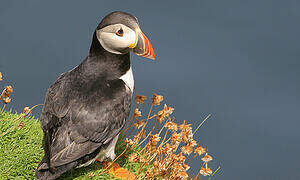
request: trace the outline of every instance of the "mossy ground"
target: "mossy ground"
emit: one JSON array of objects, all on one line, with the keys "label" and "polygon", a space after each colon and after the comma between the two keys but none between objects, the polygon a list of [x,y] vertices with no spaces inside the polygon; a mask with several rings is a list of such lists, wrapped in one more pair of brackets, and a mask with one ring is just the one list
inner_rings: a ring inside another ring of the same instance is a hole
[{"label": "mossy ground", "polygon": [[[34,179],[34,172],[39,162],[42,158],[43,154],[42,142],[43,134],[41,129],[39,120],[31,117],[27,118],[23,118],[19,120],[15,120],[21,116],[17,113],[5,112],[0,114],[0,175],[1,175],[0,179]],[[76,169],[75,169],[63,175],[60,179],[115,179],[107,174],[99,174],[104,171],[100,162],[96,162],[88,166]],[[137,171],[139,164],[128,163],[128,160],[125,158],[119,158],[116,162],[122,166],[122,167],[130,169],[133,172]],[[116,152],[117,155],[121,153],[125,148],[122,137],[120,137],[117,145]],[[24,127],[19,130],[17,125],[21,122],[24,122]],[[8,131],[10,131],[4,135],[1,135]]]}]

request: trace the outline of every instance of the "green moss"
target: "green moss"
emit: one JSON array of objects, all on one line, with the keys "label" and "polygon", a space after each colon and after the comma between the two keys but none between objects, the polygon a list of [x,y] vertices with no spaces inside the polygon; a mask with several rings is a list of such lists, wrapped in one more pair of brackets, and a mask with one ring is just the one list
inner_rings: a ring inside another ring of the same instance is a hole
[{"label": "green moss", "polygon": [[[1,179],[34,179],[34,172],[37,166],[43,155],[42,140],[43,133],[40,127],[40,123],[37,119],[31,118],[23,118],[18,121],[14,120],[21,116],[16,113],[14,114],[10,112],[0,113],[0,169]],[[98,175],[103,171],[101,163],[96,162],[86,167],[79,168],[71,171],[63,175],[60,179],[113,179],[106,174],[102,175]],[[121,158],[116,161],[122,166],[129,169],[134,172],[138,169],[139,165],[133,165],[130,163],[128,163],[128,159]],[[123,137],[120,137],[117,145],[116,152],[117,155],[121,153],[125,148]],[[24,127],[19,130],[17,125],[21,122],[24,122]],[[8,131],[10,131],[4,135],[1,134]],[[90,173],[94,176],[89,177]]]},{"label": "green moss", "polygon": [[[41,146],[42,138],[42,132],[40,128],[39,122],[35,119],[31,118],[24,118],[19,120],[24,123],[24,127],[19,130],[18,127],[19,121],[15,121],[13,121],[21,115],[6,112],[1,114],[0,115],[0,135],[1,133],[0,142],[0,170],[1,178],[8,179],[18,178],[23,179],[33,179],[34,171],[43,154],[43,150]],[[9,131],[6,135],[2,135],[2,133]]]}]

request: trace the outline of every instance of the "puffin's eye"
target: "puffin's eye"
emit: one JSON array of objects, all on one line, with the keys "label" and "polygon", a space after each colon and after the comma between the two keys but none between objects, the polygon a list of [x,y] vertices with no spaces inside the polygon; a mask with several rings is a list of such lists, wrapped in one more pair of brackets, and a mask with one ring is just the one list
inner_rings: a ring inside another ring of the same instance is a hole
[{"label": "puffin's eye", "polygon": [[116,36],[117,35],[122,37],[124,33],[123,29],[121,28],[116,32]]}]

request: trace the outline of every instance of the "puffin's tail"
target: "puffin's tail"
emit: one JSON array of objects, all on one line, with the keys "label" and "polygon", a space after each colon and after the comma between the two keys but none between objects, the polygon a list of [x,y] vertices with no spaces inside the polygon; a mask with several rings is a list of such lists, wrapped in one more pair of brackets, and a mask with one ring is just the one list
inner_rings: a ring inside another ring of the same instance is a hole
[{"label": "puffin's tail", "polygon": [[44,169],[40,168],[41,165],[45,163],[46,163],[45,158],[46,157],[44,157],[38,166],[35,172],[35,178],[39,180],[51,180],[55,179],[59,177],[64,173],[68,171],[77,166],[78,163],[76,162],[74,162],[60,166],[53,168],[55,169],[50,172],[50,169]]}]

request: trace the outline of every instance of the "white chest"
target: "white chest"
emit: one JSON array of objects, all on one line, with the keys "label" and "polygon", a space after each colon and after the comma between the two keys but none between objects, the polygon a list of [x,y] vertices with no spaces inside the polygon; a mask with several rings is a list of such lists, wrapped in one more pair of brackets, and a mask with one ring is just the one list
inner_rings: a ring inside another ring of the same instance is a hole
[{"label": "white chest", "polygon": [[129,88],[131,92],[133,92],[134,86],[134,80],[133,76],[132,69],[130,66],[130,69],[123,75],[118,79],[122,79],[128,88]]}]

